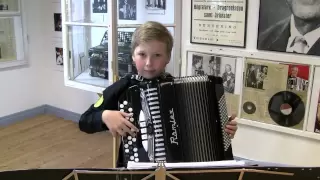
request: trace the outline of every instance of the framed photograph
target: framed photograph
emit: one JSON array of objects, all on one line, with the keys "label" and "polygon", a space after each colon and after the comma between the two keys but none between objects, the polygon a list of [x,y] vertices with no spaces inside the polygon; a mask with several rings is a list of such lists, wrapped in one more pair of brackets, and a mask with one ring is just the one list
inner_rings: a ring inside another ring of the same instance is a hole
[{"label": "framed photograph", "polygon": [[92,7],[92,13],[107,13],[108,11],[107,12],[108,8],[108,1],[106,0],[93,0]]},{"label": "framed photograph", "polygon": [[148,14],[165,14],[166,6],[166,0],[145,0],[145,8]]},{"label": "framed photograph", "polygon": [[137,20],[137,1],[135,0],[118,0],[119,4],[119,20]]},{"label": "framed photograph", "polygon": [[320,1],[316,0],[307,2],[300,0],[260,0],[260,8],[259,25],[257,47],[258,50],[272,51],[319,56],[320,54]]},{"label": "framed photograph", "polygon": [[64,65],[63,55],[63,51],[62,42],[60,41],[53,41],[52,46],[51,53],[52,51],[51,56],[53,58],[50,58],[50,66],[52,66],[54,70],[61,71],[62,73],[64,69],[63,65]]},{"label": "framed photograph", "polygon": [[55,38],[62,38],[62,25],[61,8],[61,4],[59,3],[52,3],[52,7],[51,22],[51,26],[50,28],[52,33],[52,37]]},{"label": "framed photograph", "polygon": [[205,44],[226,46],[246,48],[246,35],[247,13],[247,0],[241,0],[237,1],[229,0],[219,0],[215,1],[197,0],[192,0],[191,3],[192,10],[191,11],[191,32],[190,39],[191,43]]},{"label": "framed photograph", "polygon": [[268,66],[264,65],[250,64],[249,62],[247,65],[245,77],[245,87],[248,87],[257,89],[264,90],[264,81],[268,74]]}]

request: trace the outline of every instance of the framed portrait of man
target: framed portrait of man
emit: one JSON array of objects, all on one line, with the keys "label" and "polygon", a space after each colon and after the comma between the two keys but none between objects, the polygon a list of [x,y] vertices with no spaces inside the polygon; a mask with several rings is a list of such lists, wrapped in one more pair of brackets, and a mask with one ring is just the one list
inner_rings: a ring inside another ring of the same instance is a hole
[{"label": "framed portrait of man", "polygon": [[258,50],[272,51],[292,53],[320,56],[320,0],[260,0],[260,5],[259,26],[257,46]]}]

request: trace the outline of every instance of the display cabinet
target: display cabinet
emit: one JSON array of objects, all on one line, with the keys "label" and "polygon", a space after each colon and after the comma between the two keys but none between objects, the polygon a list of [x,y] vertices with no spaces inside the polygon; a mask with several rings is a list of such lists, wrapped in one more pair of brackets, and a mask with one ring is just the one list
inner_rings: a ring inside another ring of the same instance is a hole
[{"label": "display cabinet", "polygon": [[100,93],[117,79],[129,72],[135,72],[136,68],[132,60],[131,52],[130,48],[132,36],[135,28],[147,21],[157,21],[163,23],[174,36],[175,42],[171,61],[166,70],[174,75],[179,75],[180,55],[180,36],[181,1],[169,0],[146,1],[132,0],[61,0],[62,30],[65,84],[72,87],[93,92]]},{"label": "display cabinet", "polygon": [[26,64],[27,62],[27,35],[25,23],[25,16],[22,10],[23,5],[23,1],[17,0],[0,0],[0,69],[5,68]]}]

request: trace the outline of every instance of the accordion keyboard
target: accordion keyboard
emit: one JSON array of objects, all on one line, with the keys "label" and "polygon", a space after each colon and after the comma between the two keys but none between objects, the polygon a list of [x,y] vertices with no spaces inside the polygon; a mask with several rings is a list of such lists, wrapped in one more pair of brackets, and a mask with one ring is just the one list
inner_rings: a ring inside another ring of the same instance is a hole
[{"label": "accordion keyboard", "polygon": [[[165,147],[164,138],[163,128],[161,118],[160,103],[158,89],[156,88],[149,88],[143,91],[145,95],[145,101],[149,110],[150,114],[150,123],[147,123],[148,129],[147,142],[148,140],[148,155],[150,160],[161,161],[165,161],[166,159]],[[144,139],[143,136],[142,139]]]},{"label": "accordion keyboard", "polygon": [[[137,143],[137,138],[129,135],[130,136],[122,137],[124,149],[124,155],[126,159],[130,159],[132,161],[139,162],[139,157]],[[132,113],[133,112],[133,108],[129,106],[129,105],[128,101],[123,101],[120,105],[120,111],[128,113]],[[132,123],[136,122],[134,117],[127,117],[128,118],[126,119]]]}]

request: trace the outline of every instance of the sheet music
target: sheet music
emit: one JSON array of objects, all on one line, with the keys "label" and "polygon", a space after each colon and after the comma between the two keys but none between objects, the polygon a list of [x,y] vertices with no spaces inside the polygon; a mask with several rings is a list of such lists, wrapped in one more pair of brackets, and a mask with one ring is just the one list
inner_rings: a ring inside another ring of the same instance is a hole
[{"label": "sheet music", "polygon": [[[247,165],[246,161],[240,161],[233,160],[229,161],[222,161],[204,162],[197,162],[179,163],[166,163],[164,164],[166,168],[198,168],[205,167],[203,168],[218,167],[222,167],[241,166],[245,166]],[[133,162],[129,161],[127,167],[127,169],[145,169],[156,168],[158,164],[157,163],[139,162]]]}]

